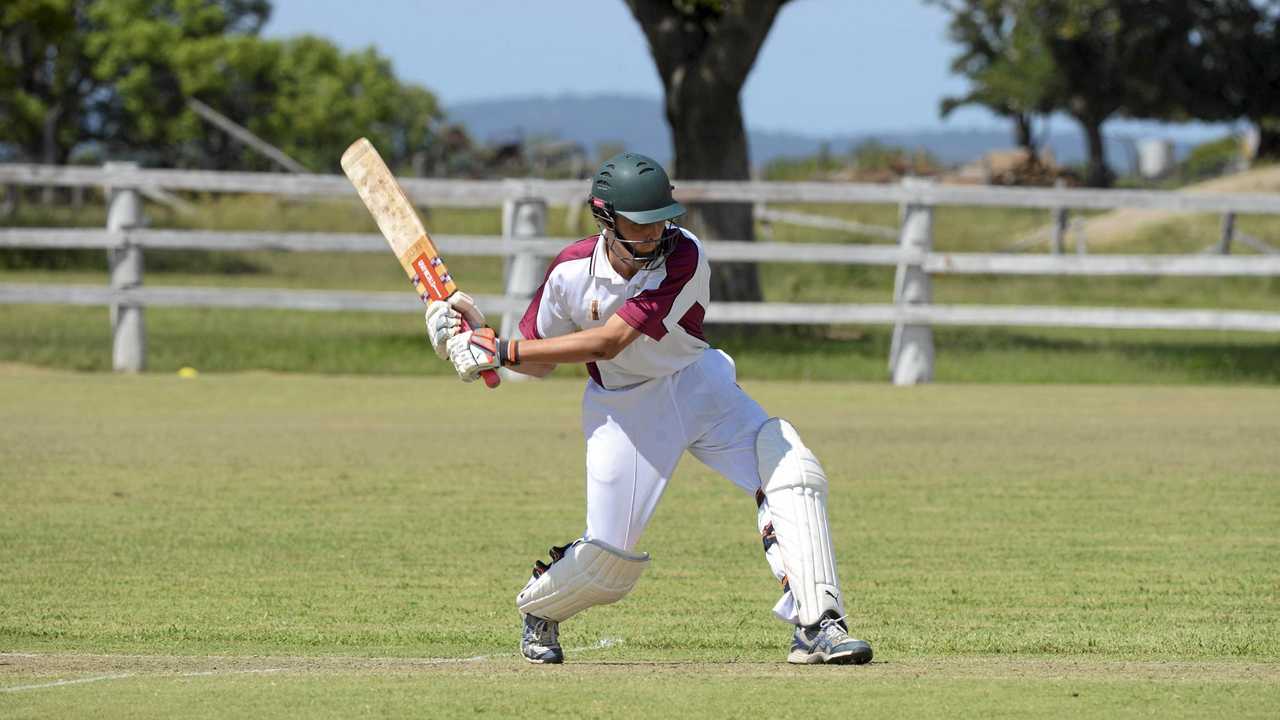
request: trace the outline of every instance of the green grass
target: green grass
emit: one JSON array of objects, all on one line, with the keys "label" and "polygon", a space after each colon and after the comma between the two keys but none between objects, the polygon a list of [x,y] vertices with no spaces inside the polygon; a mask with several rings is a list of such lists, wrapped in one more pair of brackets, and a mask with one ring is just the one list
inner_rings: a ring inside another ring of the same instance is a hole
[{"label": "green grass", "polygon": [[[1280,338],[1242,333],[1025,329],[938,328],[935,332],[938,380],[945,382],[1069,382],[1151,384],[1280,384]],[[203,371],[268,370],[286,372],[447,376],[453,371],[432,354],[423,334],[420,316],[373,313],[315,313],[213,309],[152,308],[146,312],[149,370],[166,374],[188,365]],[[710,340],[737,357],[743,378],[825,381],[886,381],[890,328],[839,327],[812,329],[764,328],[746,335],[709,325]],[[0,305],[0,361],[85,371],[105,371],[111,369],[111,339],[108,312],[102,308]],[[556,371],[564,377],[584,375],[580,366],[565,366]]]},{"label": "green grass", "polygon": [[857,671],[858,677],[842,677],[826,670],[800,669],[787,673],[759,673],[748,667],[717,677],[688,668],[610,667],[603,673],[566,669],[523,668],[505,665],[491,670],[494,675],[425,673],[390,676],[319,676],[274,674],[263,677],[144,677],[106,684],[68,687],[19,694],[7,700],[10,718],[80,717],[91,707],[95,717],[215,718],[230,717],[524,717],[536,711],[572,718],[666,717],[740,718],[763,713],[780,718],[812,718],[819,707],[823,713],[849,712],[881,718],[952,718],[962,715],[997,718],[1070,717],[1266,718],[1276,705],[1278,694],[1274,684],[1233,680],[1187,680],[1172,682],[1143,679],[953,679],[922,674],[911,679],[873,677],[874,671]]},{"label": "green grass", "polygon": [[536,708],[554,714],[609,716],[666,705],[694,715],[811,714],[811,703],[892,717],[975,715],[1266,715],[1280,699],[1280,497],[1279,392],[1275,389],[969,385],[899,389],[882,385],[745,382],[770,412],[791,418],[826,465],[832,484],[830,514],[854,630],[876,644],[877,662],[865,668],[792,669],[782,664],[789,632],[768,614],[777,590],[759,551],[752,500],[692,460],[684,461],[641,545],[655,560],[637,590],[622,603],[583,614],[564,626],[565,647],[588,648],[608,637],[613,646],[575,652],[564,669],[525,668],[512,656],[517,619],[512,600],[532,561],[583,529],[579,380],[510,384],[495,392],[445,379],[203,374],[198,378],[67,373],[0,367],[0,578],[0,654],[0,688],[129,673],[128,678],[0,694],[5,717],[63,716],[93,707],[98,715],[274,715],[310,710],[323,716],[490,713]]}]

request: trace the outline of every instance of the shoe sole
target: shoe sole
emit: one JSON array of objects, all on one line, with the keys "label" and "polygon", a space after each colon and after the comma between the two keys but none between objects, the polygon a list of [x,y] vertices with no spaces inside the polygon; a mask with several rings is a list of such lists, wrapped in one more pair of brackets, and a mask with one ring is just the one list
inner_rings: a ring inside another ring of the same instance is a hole
[{"label": "shoe sole", "polygon": [[526,661],[532,664],[562,664],[564,660],[563,655],[557,657],[553,656],[549,658],[535,658],[525,654],[522,647],[520,654]]},{"label": "shoe sole", "polygon": [[530,658],[526,656],[521,656],[528,662],[532,664],[563,664],[563,659],[545,659],[547,660]]},{"label": "shoe sole", "polygon": [[793,650],[787,658],[787,662],[793,664],[816,664],[855,665],[868,664],[872,659],[873,653],[870,647],[866,647],[833,654],[817,653],[807,653],[801,650]]}]

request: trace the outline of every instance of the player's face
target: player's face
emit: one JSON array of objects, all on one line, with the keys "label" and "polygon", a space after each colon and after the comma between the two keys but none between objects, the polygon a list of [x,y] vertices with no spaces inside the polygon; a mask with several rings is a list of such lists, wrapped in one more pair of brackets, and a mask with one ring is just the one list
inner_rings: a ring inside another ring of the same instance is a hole
[{"label": "player's face", "polygon": [[665,220],[644,224],[637,224],[619,215],[616,219],[617,226],[621,236],[631,243],[630,249],[639,254],[643,255],[653,251],[662,237],[667,224]]}]

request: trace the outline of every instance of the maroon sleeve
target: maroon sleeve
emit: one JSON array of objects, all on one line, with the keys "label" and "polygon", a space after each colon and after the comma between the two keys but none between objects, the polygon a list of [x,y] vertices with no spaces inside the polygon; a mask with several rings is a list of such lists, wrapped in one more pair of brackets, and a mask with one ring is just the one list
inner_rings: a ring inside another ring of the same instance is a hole
[{"label": "maroon sleeve", "polygon": [[546,286],[546,280],[539,286],[519,323],[518,327],[522,337],[526,339],[542,339],[537,328],[537,316]]},{"label": "maroon sleeve", "polygon": [[617,313],[622,319],[634,328],[655,340],[661,340],[667,332],[664,322],[670,313],[676,298],[694,275],[698,265],[699,253],[696,243],[686,238],[682,238],[676,249],[665,261],[666,276],[658,287],[644,291],[629,299]]}]

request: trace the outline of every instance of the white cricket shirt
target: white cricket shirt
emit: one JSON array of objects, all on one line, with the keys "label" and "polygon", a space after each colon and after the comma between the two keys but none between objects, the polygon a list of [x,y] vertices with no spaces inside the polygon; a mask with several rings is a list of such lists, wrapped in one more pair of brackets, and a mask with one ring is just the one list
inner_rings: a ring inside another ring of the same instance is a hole
[{"label": "white cricket shirt", "polygon": [[591,379],[605,389],[618,389],[677,372],[697,360],[708,346],[701,326],[709,299],[710,267],[697,237],[681,228],[676,247],[660,267],[640,271],[628,281],[616,272],[608,260],[603,234],[585,238],[567,247],[552,261],[543,284],[538,288],[518,327],[523,337],[533,339],[553,337],[601,326],[615,313],[643,334],[612,360],[586,363]]}]

